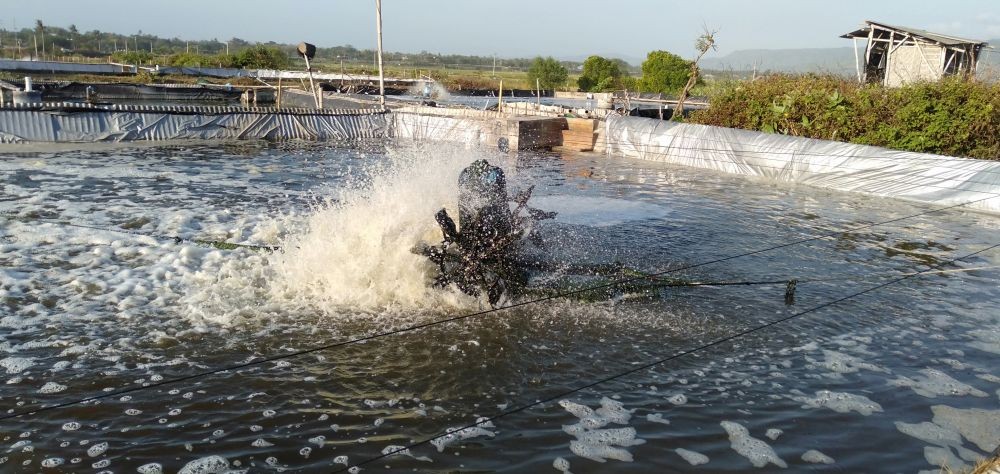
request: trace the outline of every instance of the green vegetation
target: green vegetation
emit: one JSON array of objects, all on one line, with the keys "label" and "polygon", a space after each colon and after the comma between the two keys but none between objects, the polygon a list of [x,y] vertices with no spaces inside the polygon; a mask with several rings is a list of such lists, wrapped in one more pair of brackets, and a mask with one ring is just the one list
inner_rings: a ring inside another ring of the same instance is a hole
[{"label": "green vegetation", "polygon": [[647,58],[642,64],[642,77],[639,83],[642,92],[649,92],[664,93],[668,94],[680,92],[687,82],[690,76],[691,63],[671,53],[659,50],[648,53]]},{"label": "green vegetation", "polygon": [[567,79],[568,75],[567,69],[560,63],[552,57],[537,57],[528,71],[528,78],[529,82],[536,82],[544,89],[555,89],[563,86]]},{"label": "green vegetation", "polygon": [[776,75],[754,81],[731,83],[711,99],[709,109],[692,113],[690,120],[696,123],[887,147],[902,150],[989,159],[1000,159],[1000,84],[950,78],[937,82],[918,83],[898,88],[888,88],[878,85],[860,85],[856,81],[834,76],[807,75],[803,76]]},{"label": "green vegetation", "polygon": [[594,55],[589,57],[584,61],[582,73],[577,82],[581,91],[596,92],[602,92],[611,91],[618,88],[621,83],[621,79],[624,75],[618,62]]}]

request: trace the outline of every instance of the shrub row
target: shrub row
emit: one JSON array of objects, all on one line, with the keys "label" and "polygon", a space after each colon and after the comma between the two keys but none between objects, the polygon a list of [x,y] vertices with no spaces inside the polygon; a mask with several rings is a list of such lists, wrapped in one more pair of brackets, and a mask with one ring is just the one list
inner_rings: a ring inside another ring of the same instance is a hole
[{"label": "shrub row", "polygon": [[1000,85],[955,78],[891,88],[875,85],[863,85],[841,77],[809,75],[801,76],[775,75],[756,80],[731,84],[710,98],[710,105],[707,109],[693,113],[689,120],[696,123],[879,146],[902,150],[989,159],[1000,159]]}]

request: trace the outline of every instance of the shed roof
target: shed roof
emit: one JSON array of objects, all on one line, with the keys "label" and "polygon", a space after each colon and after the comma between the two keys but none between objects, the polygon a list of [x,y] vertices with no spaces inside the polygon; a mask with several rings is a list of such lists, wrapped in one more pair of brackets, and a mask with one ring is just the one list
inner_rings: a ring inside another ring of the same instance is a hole
[{"label": "shed roof", "polygon": [[875,26],[883,29],[892,30],[909,34],[936,43],[947,46],[957,46],[970,44],[989,45],[985,41],[970,39],[930,32],[914,28],[895,26],[868,20],[865,27],[840,36],[847,39],[858,38],[867,38],[872,27]]}]

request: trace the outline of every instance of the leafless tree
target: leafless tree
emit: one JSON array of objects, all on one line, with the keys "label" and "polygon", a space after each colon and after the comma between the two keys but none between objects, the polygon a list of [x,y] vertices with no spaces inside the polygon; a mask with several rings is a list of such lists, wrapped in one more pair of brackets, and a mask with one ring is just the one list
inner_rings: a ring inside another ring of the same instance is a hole
[{"label": "leafless tree", "polygon": [[689,96],[691,90],[698,82],[700,71],[698,64],[701,59],[708,51],[716,49],[715,35],[718,31],[710,30],[706,26],[702,35],[697,38],[695,46],[698,53],[691,65],[691,70],[689,78],[679,97],[672,116],[672,120],[682,120],[684,103]]}]

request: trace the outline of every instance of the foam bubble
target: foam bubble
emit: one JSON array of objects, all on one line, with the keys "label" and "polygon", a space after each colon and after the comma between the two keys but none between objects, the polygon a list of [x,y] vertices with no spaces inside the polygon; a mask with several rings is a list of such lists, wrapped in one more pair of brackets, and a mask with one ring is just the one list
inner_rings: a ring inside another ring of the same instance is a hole
[{"label": "foam bubble", "polygon": [[66,390],[67,386],[54,382],[46,382],[38,391],[39,393],[48,394],[53,393],[57,393]]},{"label": "foam bubble", "polygon": [[771,428],[773,429],[769,429],[765,432],[765,436],[772,440],[776,440],[783,434],[783,430],[777,429]]},{"label": "foam bubble", "polygon": [[705,464],[709,462],[709,457],[701,453],[695,451],[689,450],[682,448],[678,448],[674,450],[677,454],[690,464],[694,466]]},{"label": "foam bubble", "polygon": [[961,437],[956,431],[950,430],[929,422],[923,422],[916,424],[910,424],[898,421],[895,424],[896,428],[902,433],[929,443],[946,446],[961,446],[962,442]]},{"label": "foam bubble", "polygon": [[756,467],[763,467],[770,463],[782,468],[787,468],[787,463],[780,458],[766,442],[751,436],[746,428],[738,423],[723,420],[720,424],[727,433],[733,450],[745,457]]},{"label": "foam bubble", "polygon": [[34,360],[30,358],[20,357],[8,357],[0,360],[0,367],[5,368],[8,374],[15,374],[20,373],[35,364]]},{"label": "foam bubble", "polygon": [[882,406],[864,396],[841,392],[834,392],[827,390],[820,390],[815,393],[815,397],[811,398],[807,397],[793,397],[793,399],[804,403],[803,408],[828,408],[839,413],[846,413],[854,411],[866,416],[870,415],[875,412],[883,412]]},{"label": "foam bubble", "polygon": [[41,462],[41,466],[47,468],[54,468],[63,465],[66,461],[62,458],[54,457],[52,458],[46,458]]},{"label": "foam bubble", "polygon": [[572,474],[569,469],[570,469],[570,465],[569,461],[564,458],[560,457],[556,457],[553,461],[553,467],[557,470],[565,474]]},{"label": "foam bubble", "polygon": [[147,463],[137,468],[137,473],[142,474],[162,474],[163,470],[161,463]]},{"label": "foam bubble", "polygon": [[810,449],[804,453],[801,457],[803,461],[816,464],[832,464],[836,461],[834,459],[815,449]]},{"label": "foam bubble", "polygon": [[670,424],[670,421],[664,418],[662,414],[656,413],[650,413],[652,414],[647,414],[646,419],[647,421],[657,423],[668,425]]},{"label": "foam bubble", "polygon": [[575,440],[570,442],[570,450],[578,456],[598,462],[603,463],[608,459],[612,459],[627,462],[633,462],[633,456],[627,450],[606,445],[600,444],[593,444]]},{"label": "foam bubble", "polygon": [[903,377],[897,379],[889,382],[895,386],[912,388],[917,394],[929,398],[948,395],[955,396],[971,395],[977,397],[987,397],[988,394],[969,385],[955,379],[943,372],[935,369],[924,369],[920,371],[923,375],[914,379]]},{"label": "foam bubble", "polygon": [[181,468],[178,474],[220,474],[230,469],[230,464],[227,459],[217,455],[212,455],[191,461]]},{"label": "foam bubble", "polygon": [[107,450],[110,445],[106,442],[100,442],[102,443],[97,443],[93,445],[88,448],[87,453],[90,457],[96,457],[104,454]]},{"label": "foam bubble", "polygon": [[959,409],[943,405],[931,406],[933,414],[933,422],[941,427],[958,432],[985,452],[993,452],[1000,443],[1000,410],[966,409]]}]

